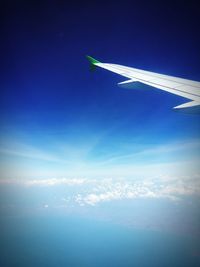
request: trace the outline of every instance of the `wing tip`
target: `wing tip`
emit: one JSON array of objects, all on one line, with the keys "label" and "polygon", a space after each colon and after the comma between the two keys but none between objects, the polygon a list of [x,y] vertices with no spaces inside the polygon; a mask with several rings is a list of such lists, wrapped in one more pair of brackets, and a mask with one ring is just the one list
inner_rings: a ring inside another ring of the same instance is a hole
[{"label": "wing tip", "polygon": [[199,103],[195,101],[190,101],[192,102],[188,102],[181,105],[179,105],[173,108],[174,111],[185,113],[192,114],[200,114],[200,103]]},{"label": "wing tip", "polygon": [[98,63],[102,63],[101,62],[92,57],[88,55],[86,55],[86,57],[90,63],[90,64],[94,65]]},{"label": "wing tip", "polygon": [[194,101],[187,102],[185,103],[174,107],[173,109],[179,109],[188,108],[195,107],[200,105],[200,103],[197,103],[199,102],[192,100]]}]

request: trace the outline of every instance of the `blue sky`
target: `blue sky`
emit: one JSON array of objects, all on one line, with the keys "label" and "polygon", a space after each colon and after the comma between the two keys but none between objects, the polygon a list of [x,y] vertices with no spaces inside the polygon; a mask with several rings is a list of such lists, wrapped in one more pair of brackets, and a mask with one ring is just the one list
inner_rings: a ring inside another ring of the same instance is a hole
[{"label": "blue sky", "polygon": [[[133,5],[132,1],[119,2],[111,1],[106,4],[102,2],[85,2],[79,5],[66,3],[62,1],[44,1],[39,5],[22,3],[20,4],[12,3],[12,7],[5,6],[5,16],[2,48],[4,52],[1,68],[3,74],[1,80],[1,141],[0,145],[2,178],[29,177],[39,178],[48,177],[99,175],[136,175],[145,169],[152,169],[152,175],[162,168],[163,172],[175,171],[196,173],[199,156],[199,116],[175,113],[171,110],[173,106],[183,103],[184,99],[153,89],[143,90],[143,85],[138,89],[130,90],[117,87],[117,82],[123,81],[123,77],[98,69],[95,73],[90,72],[84,55],[89,54],[104,62],[115,63],[191,79],[199,80],[199,39],[196,25],[198,18],[195,6],[169,2],[160,4],[140,3]],[[174,163],[186,166],[177,170]]]},{"label": "blue sky", "polygon": [[71,3],[61,0],[27,1],[17,1],[9,0],[2,4],[2,27],[0,47],[2,53],[0,64],[0,219],[1,250],[0,265],[39,266],[43,265],[76,266],[109,266],[116,262],[117,266],[181,266],[186,265],[199,266],[200,170],[200,126],[199,115],[192,115],[175,112],[171,108],[185,102],[183,98],[142,85],[134,89],[124,89],[117,86],[124,78],[102,69],[91,72],[85,56],[90,55],[104,62],[125,65],[174,76],[200,81],[199,25],[199,9],[191,1],[187,4],[182,1],[84,1]]}]

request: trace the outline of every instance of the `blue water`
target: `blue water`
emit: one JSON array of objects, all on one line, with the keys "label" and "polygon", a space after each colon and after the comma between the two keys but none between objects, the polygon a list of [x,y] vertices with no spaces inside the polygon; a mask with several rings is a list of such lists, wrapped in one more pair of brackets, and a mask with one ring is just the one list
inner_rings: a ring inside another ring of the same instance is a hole
[{"label": "blue water", "polygon": [[45,267],[55,266],[64,267],[98,267],[102,266],[107,267],[130,267],[139,266],[143,267],[172,266],[176,267],[183,266],[200,266],[200,255],[194,251],[198,250],[197,240],[170,234],[147,230],[136,230],[117,225],[107,222],[99,221],[92,219],[84,219],[80,217],[38,217],[14,218],[1,219],[0,224],[0,267],[15,266],[26,267],[30,266]]}]

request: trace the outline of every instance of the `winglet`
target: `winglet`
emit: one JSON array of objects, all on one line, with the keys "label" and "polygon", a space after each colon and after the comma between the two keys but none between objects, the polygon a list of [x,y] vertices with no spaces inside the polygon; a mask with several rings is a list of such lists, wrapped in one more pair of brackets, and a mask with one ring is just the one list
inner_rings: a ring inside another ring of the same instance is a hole
[{"label": "winglet", "polygon": [[86,58],[88,59],[91,64],[94,64],[99,63],[101,62],[97,60],[92,57],[87,55]]},{"label": "winglet", "polygon": [[87,55],[86,58],[89,60],[90,64],[90,69],[93,70],[97,67],[95,66],[97,63],[101,63],[101,62],[95,59],[90,56]]}]

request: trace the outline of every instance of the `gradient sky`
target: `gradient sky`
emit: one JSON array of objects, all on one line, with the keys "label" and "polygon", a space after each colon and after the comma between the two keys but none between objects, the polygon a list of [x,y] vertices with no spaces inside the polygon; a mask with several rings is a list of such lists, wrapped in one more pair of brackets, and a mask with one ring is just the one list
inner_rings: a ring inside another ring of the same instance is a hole
[{"label": "gradient sky", "polygon": [[101,68],[91,73],[85,56],[90,55],[103,62],[114,63],[194,80],[200,81],[200,64],[199,9],[191,0],[189,4],[178,1],[92,1],[62,1],[58,0],[28,1],[7,0],[0,3],[1,20],[0,99],[0,260],[1,266],[131,266],[200,266],[200,220],[200,116],[174,112],[172,108],[188,100],[160,90],[141,85],[131,90],[118,87],[117,83],[126,79]]},{"label": "gradient sky", "polygon": [[124,78],[100,69],[91,73],[84,55],[88,54],[104,62],[115,63],[200,81],[199,30],[197,26],[199,18],[198,9],[195,5],[181,2],[160,2],[160,4],[129,1],[95,1],[70,4],[66,1],[43,1],[38,4],[25,1],[6,1],[2,7],[3,30],[1,36],[1,48],[2,54],[0,87],[1,85],[0,119],[1,133],[0,150],[2,178],[44,178],[73,176],[128,175],[140,174],[144,175],[180,173],[196,174],[198,170],[199,152],[199,136],[200,124],[198,115],[190,115],[173,112],[172,107],[185,102],[183,98],[153,89],[142,86],[137,90],[130,90],[117,87],[118,83]]}]

